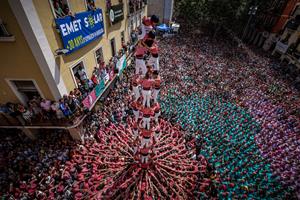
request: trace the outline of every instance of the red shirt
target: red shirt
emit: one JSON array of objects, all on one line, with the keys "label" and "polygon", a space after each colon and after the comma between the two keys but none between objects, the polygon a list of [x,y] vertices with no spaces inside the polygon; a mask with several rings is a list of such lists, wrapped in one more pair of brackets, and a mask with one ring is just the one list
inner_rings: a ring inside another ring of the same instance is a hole
[{"label": "red shirt", "polygon": [[139,83],[139,81],[138,77],[133,77],[132,81],[132,85],[136,87]]},{"label": "red shirt", "polygon": [[133,129],[137,129],[138,127],[137,123],[134,123],[133,125]]},{"label": "red shirt", "polygon": [[141,109],[143,110],[141,110],[144,116],[148,117],[149,115],[149,117],[154,115],[154,113],[152,109],[147,107],[143,108]]},{"label": "red shirt", "polygon": [[140,57],[144,56],[147,52],[147,48],[139,46],[137,46],[137,49],[135,53],[135,56]]},{"label": "red shirt", "polygon": [[151,54],[158,54],[158,49],[157,44],[154,44],[150,49]]},{"label": "red shirt", "polygon": [[161,80],[159,76],[155,79],[154,79],[153,83],[153,87],[159,89],[161,84]]},{"label": "red shirt", "polygon": [[140,153],[144,156],[146,156],[150,153],[150,149],[146,147],[144,147],[140,149]]},{"label": "red shirt", "polygon": [[160,111],[160,104],[159,103],[155,103],[154,106],[154,112],[157,113]]},{"label": "red shirt", "polygon": [[132,109],[135,110],[135,111],[140,109],[140,105],[137,101],[133,101],[131,104]]},{"label": "red shirt", "polygon": [[142,23],[146,26],[153,26],[154,24],[152,22],[150,17],[148,17],[144,16],[142,20]]},{"label": "red shirt", "polygon": [[152,130],[142,129],[141,134],[142,136],[146,138],[150,138],[152,135],[153,131]]},{"label": "red shirt", "polygon": [[140,82],[140,83],[142,86],[142,88],[148,89],[152,89],[151,88],[153,84],[153,80],[151,79],[142,79]]}]

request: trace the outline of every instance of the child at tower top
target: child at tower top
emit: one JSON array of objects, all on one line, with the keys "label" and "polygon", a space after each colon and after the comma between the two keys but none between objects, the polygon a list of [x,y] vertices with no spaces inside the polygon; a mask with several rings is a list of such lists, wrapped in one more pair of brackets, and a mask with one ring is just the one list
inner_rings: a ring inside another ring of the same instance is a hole
[{"label": "child at tower top", "polygon": [[159,18],[155,15],[150,16],[152,17],[145,17],[142,19],[141,30],[141,34],[139,35],[139,39],[144,39],[144,38],[146,35],[147,34],[152,30],[153,30],[153,29],[159,21]]}]

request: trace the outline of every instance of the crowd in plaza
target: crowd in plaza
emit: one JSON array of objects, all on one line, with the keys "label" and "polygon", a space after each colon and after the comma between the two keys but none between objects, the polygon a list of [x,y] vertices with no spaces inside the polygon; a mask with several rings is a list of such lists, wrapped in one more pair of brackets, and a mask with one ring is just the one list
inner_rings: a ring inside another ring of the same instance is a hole
[{"label": "crowd in plaza", "polygon": [[195,133],[200,132],[198,142],[201,148],[201,152],[216,169],[220,173],[221,179],[219,195],[234,198],[258,197],[265,198],[275,197],[295,199],[295,192],[299,191],[300,186],[299,149],[300,137],[299,133],[300,129],[300,101],[299,92],[295,85],[284,79],[280,71],[274,70],[274,66],[279,64],[272,59],[260,56],[241,45],[237,45],[235,41],[228,39],[215,41],[205,35],[185,36],[169,39],[164,39],[161,43],[164,47],[161,54],[162,76],[164,83],[160,100],[164,117],[178,123],[185,129]]},{"label": "crowd in plaza", "polygon": [[[24,142],[23,135],[13,134],[0,140],[3,154],[1,158],[0,195],[20,199],[102,199],[134,198],[141,199],[170,198],[225,199],[297,199],[296,194],[300,189],[300,134],[300,102],[299,91],[282,77],[273,67],[278,64],[271,59],[257,55],[245,47],[224,36],[216,41],[205,35],[198,35],[183,29],[184,34],[158,40],[149,27],[152,19],[148,18],[143,23],[135,54],[135,61],[126,70],[106,99],[102,99],[98,108],[88,114],[84,122],[84,143],[73,142],[66,133],[58,131],[54,134],[44,134],[35,142]],[[79,105],[84,93],[79,90],[63,98],[62,105],[69,105],[69,99],[78,98]],[[52,109],[51,102],[37,99],[35,104],[40,105],[41,109],[47,104]],[[64,118],[69,117],[61,110]],[[102,75],[94,73],[97,77]]]},{"label": "crowd in plaza", "polygon": [[[163,197],[174,196],[184,196],[191,195],[197,179],[196,173],[198,172],[197,165],[191,158],[192,151],[184,150],[185,146],[179,126],[174,127],[168,122],[158,119],[159,111],[157,100],[160,80],[157,66],[157,62],[152,62],[155,70],[152,74],[151,66],[144,70],[145,64],[138,67],[129,66],[128,70],[124,72],[123,77],[116,85],[98,111],[90,113],[84,123],[86,127],[85,142],[76,146],[75,142],[69,142],[64,139],[65,135],[51,135],[55,140],[41,138],[29,147],[22,146],[13,153],[9,153],[20,141],[18,136],[7,138],[3,145],[5,151],[4,158],[9,160],[8,164],[3,166],[4,172],[1,176],[2,180],[1,185],[6,185],[1,193],[15,198],[28,199],[35,197],[39,199],[69,199],[98,198],[107,197],[112,199],[120,195],[150,198],[154,195]],[[36,167],[18,168],[19,160],[23,161],[25,156],[30,156],[29,162]],[[146,167],[151,163],[156,163],[154,168],[148,169],[149,173],[145,176],[140,164]],[[159,127],[160,131],[155,130],[155,136],[151,133],[154,125]],[[140,178],[140,184],[135,184],[135,176]],[[146,117],[153,109],[153,117]],[[202,164],[202,171],[204,174],[206,165]],[[139,43],[137,48],[143,48],[144,44]],[[131,192],[122,193],[123,189],[128,191],[127,185]],[[171,180],[173,176],[183,177]],[[165,168],[171,169],[166,175]],[[138,49],[135,56],[140,57]],[[137,87],[140,85],[142,90],[132,87]],[[139,110],[144,114],[140,116]],[[41,143],[38,148],[34,146]],[[27,173],[25,178],[22,174]],[[43,167],[44,163],[48,167]],[[179,161],[182,165],[178,166]],[[154,90],[152,95],[152,86]],[[172,181],[171,185],[168,181]]]}]

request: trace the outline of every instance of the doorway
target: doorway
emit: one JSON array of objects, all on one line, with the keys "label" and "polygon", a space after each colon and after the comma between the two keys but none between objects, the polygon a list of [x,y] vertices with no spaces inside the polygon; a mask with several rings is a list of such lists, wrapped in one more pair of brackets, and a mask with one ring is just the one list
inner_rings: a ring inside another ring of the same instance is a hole
[{"label": "doorway", "polygon": [[22,103],[22,104],[26,105],[29,100],[33,99],[34,96],[39,97],[43,97],[40,92],[35,81],[33,80],[9,80],[9,82],[16,95]]},{"label": "doorway", "polygon": [[116,54],[116,49],[115,42],[115,38],[113,38],[110,40],[111,48],[112,56],[113,58]]}]

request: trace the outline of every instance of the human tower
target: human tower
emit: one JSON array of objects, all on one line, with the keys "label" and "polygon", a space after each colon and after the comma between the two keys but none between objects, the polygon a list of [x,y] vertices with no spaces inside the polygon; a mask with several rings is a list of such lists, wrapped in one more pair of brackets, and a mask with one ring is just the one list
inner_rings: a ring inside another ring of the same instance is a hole
[{"label": "human tower", "polygon": [[73,153],[71,161],[66,163],[66,169],[63,176],[67,181],[71,177],[75,177],[76,182],[72,185],[75,199],[179,199],[188,199],[192,196],[197,185],[198,173],[205,171],[206,166],[203,162],[199,169],[197,162],[191,158],[194,152],[189,152],[186,147],[186,142],[179,126],[174,126],[169,122],[160,118],[160,107],[158,99],[161,81],[159,74],[159,65],[158,46],[153,28],[158,21],[156,15],[148,18],[144,18],[142,23],[141,32],[135,54],[135,73],[131,77],[130,83],[132,90],[132,97],[123,99],[129,99],[133,112],[133,117],[128,117],[125,123],[110,123],[106,126],[101,126],[98,135],[97,133],[98,142],[88,142],[84,145],[82,145]]}]

